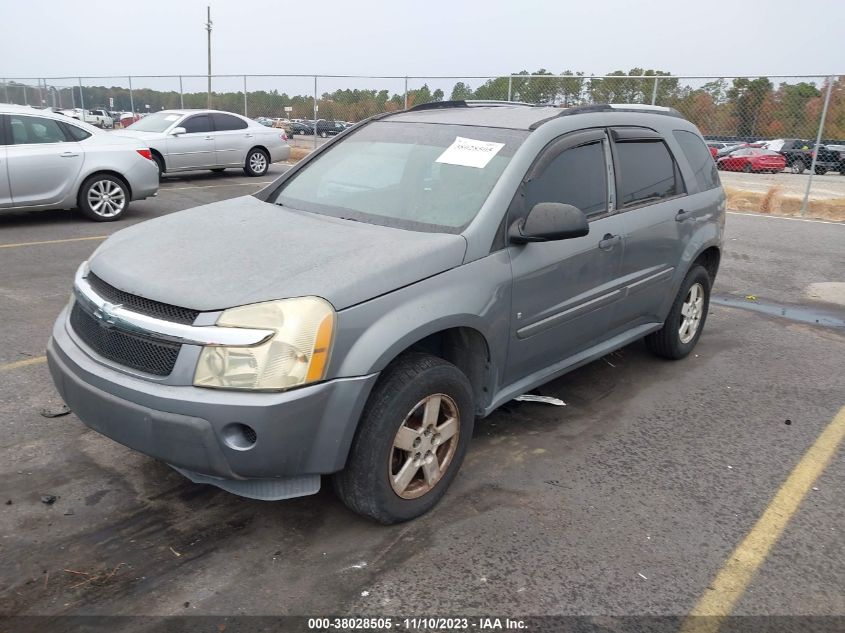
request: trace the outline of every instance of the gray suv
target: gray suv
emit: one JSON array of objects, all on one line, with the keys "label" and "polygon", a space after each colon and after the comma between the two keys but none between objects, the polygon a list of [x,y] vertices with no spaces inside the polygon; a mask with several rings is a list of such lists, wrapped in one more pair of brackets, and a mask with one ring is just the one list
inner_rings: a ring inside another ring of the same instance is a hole
[{"label": "gray suv", "polygon": [[674,110],[634,105],[601,105],[566,109],[460,101],[432,104],[374,117],[341,133],[258,194],[207,205],[128,227],[109,238],[77,272],[72,300],[57,320],[47,353],[54,382],[68,405],[88,426],[117,441],[166,462],[195,482],[213,484],[238,495],[271,500],[316,493],[323,475],[330,475],[338,495],[351,509],[385,523],[409,520],[434,507],[454,478],[468,449],[474,422],[520,394],[640,338],[659,356],[677,360],[687,355],[701,337],[722,244],[725,198],[714,164],[698,130]]}]

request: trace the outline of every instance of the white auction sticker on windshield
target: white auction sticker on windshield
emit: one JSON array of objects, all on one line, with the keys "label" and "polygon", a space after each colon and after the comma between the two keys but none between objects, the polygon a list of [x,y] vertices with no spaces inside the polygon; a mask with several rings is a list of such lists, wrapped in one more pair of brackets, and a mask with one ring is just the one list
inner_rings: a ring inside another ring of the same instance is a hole
[{"label": "white auction sticker on windshield", "polygon": [[167,115],[165,118],[166,121],[174,121],[180,118],[180,115]]},{"label": "white auction sticker on windshield", "polygon": [[469,167],[484,168],[500,150],[504,147],[504,143],[490,142],[461,137],[456,137],[455,141],[437,158],[435,162]]}]

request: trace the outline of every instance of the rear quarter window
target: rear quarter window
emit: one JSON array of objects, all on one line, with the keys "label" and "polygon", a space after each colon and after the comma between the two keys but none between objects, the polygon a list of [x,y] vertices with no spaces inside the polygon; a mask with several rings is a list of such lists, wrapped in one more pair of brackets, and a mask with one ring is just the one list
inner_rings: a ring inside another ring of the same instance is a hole
[{"label": "rear quarter window", "polygon": [[700,191],[710,190],[718,187],[720,183],[715,162],[701,139],[694,133],[683,130],[674,130],[673,134],[693,172]]}]

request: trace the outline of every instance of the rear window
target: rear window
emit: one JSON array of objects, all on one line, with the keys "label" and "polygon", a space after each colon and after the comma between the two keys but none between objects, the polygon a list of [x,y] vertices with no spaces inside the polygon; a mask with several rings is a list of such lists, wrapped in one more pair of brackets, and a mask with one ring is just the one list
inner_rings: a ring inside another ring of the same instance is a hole
[{"label": "rear window", "polygon": [[715,188],[720,184],[715,163],[711,154],[699,137],[692,132],[676,129],[673,133],[680,146],[683,153],[694,173],[699,189],[703,191]]},{"label": "rear window", "polygon": [[526,131],[481,127],[380,121],[368,124],[321,154],[285,183],[276,200],[278,204],[304,211],[370,223],[422,231],[458,233],[473,220],[517,149],[527,135]]},{"label": "rear window", "polygon": [[620,184],[619,191],[620,204],[624,207],[655,202],[684,193],[684,187],[674,160],[665,143],[661,141],[645,140],[632,140],[630,141],[617,141],[616,150]]}]

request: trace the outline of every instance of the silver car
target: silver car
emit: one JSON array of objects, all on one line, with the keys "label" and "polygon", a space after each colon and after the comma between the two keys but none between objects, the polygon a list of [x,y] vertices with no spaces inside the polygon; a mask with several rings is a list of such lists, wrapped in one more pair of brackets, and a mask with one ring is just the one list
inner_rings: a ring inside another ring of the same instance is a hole
[{"label": "silver car", "polygon": [[139,200],[155,195],[158,190],[158,173],[149,148],[139,141],[122,138],[62,115],[23,106],[0,105],[0,213],[10,210],[65,209],[78,207],[83,214],[94,221],[112,221],[122,217],[132,200]]},{"label": "silver car", "polygon": [[263,126],[257,122],[236,114],[211,110],[165,110],[145,117],[117,134],[138,139],[149,145],[160,174],[199,169],[210,169],[215,172],[234,167],[243,168],[248,176],[263,176],[268,170],[270,163],[286,160],[291,154],[285,133]]}]

